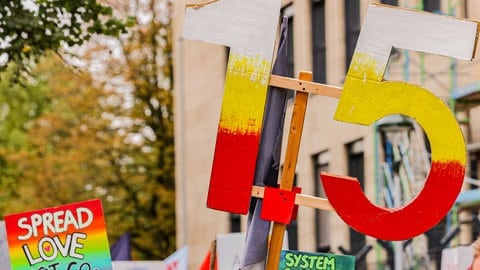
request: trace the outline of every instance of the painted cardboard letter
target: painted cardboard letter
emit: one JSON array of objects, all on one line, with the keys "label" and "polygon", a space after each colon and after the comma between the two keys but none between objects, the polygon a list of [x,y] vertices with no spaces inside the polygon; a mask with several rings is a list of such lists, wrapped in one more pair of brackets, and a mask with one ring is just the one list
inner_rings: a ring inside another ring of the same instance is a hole
[{"label": "painted cardboard letter", "polygon": [[226,76],[223,102],[218,130],[208,196],[207,201],[207,206],[214,209],[243,214],[247,214],[250,201],[259,141],[262,124],[265,102],[272,62],[273,52],[279,18],[280,0],[218,0],[201,6],[193,5],[186,8],[183,37],[190,39],[199,40],[231,47]]},{"label": "painted cardboard letter", "polygon": [[432,14],[394,8],[378,5],[370,5],[344,85],[335,116],[336,120],[352,123],[368,125],[389,114],[402,114],[413,118],[423,127],[431,144],[432,158],[431,170],[421,191],[409,204],[397,209],[391,209],[379,207],[371,203],[365,195],[356,179],[325,174],[321,176],[326,195],[339,216],[348,224],[359,232],[385,240],[401,240],[410,238],[422,233],[437,224],[446,214],[453,204],[461,188],[465,172],[466,154],[465,144],[462,133],[454,116],[443,101],[422,87],[403,82],[382,81],[392,46],[417,51],[470,60],[474,53],[478,24],[470,21]]}]

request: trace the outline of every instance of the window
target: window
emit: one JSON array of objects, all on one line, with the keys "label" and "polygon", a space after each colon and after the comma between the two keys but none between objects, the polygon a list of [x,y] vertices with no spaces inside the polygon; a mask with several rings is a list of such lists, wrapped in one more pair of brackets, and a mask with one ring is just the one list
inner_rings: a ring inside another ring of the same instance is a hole
[{"label": "window", "polygon": [[230,47],[226,46],[225,49],[225,69],[229,68],[228,67],[228,63],[230,55]]},{"label": "window", "polygon": [[[362,140],[358,140],[347,145],[348,161],[348,175],[357,178],[361,186],[364,190],[364,163],[363,142]],[[352,254],[356,254],[365,247],[366,243],[366,236],[350,228],[350,250]],[[356,260],[356,264],[355,269],[366,269],[366,264],[365,255],[361,258]]]},{"label": "window", "polygon": [[[316,209],[315,212],[315,227],[316,247],[316,251],[319,252],[326,253],[331,252],[330,240],[329,215],[328,211]],[[330,155],[328,151],[323,152],[319,153],[312,156],[313,165],[314,171],[314,196],[319,197],[326,198],[323,188],[321,184],[320,173],[329,171]]]},{"label": "window", "polygon": [[423,10],[426,11],[438,13],[440,13],[440,2],[442,1],[436,0],[423,0]]},{"label": "window", "polygon": [[358,37],[360,33],[360,1],[356,0],[345,0],[345,33],[346,41],[345,39],[346,47],[346,70],[348,70],[355,48]]},{"label": "window", "polygon": [[[294,31],[293,26],[294,20],[293,13],[293,9],[292,5],[289,5],[285,7],[281,10],[282,17],[287,17],[288,19],[288,26],[287,47],[287,76],[289,77],[293,77],[295,76],[294,71]],[[294,91],[289,91],[292,92]]]},{"label": "window", "polygon": [[398,0],[381,0],[381,3],[384,4],[395,6],[398,6]]},{"label": "window", "polygon": [[230,232],[232,233],[236,232],[240,232],[241,230],[241,216],[238,214],[230,214]]},{"label": "window", "polygon": [[[290,224],[286,226],[286,233],[287,231],[289,249],[292,250],[298,250],[298,221],[296,220],[291,220]],[[294,185],[292,186],[296,186],[297,184],[297,175],[295,172],[294,179]]]},{"label": "window", "polygon": [[314,0],[312,3],[312,28],[313,68],[313,81],[321,83],[326,83],[326,52],[325,17],[325,0]]}]

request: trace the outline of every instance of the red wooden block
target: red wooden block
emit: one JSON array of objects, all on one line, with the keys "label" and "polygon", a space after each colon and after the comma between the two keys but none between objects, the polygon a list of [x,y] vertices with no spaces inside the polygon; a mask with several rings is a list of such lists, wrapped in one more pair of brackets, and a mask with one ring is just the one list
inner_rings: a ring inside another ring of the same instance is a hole
[{"label": "red wooden block", "polygon": [[[299,206],[298,205],[294,205],[293,212],[292,211],[292,216],[291,220],[296,220],[297,218],[298,210]],[[294,194],[300,194],[302,190],[302,188],[300,187],[293,187],[293,190],[292,191],[296,193]]]},{"label": "red wooden block", "polygon": [[263,202],[262,206],[261,217],[263,219],[285,224],[290,224],[292,217],[294,208],[294,204],[296,193],[295,191],[282,190],[277,188],[265,187]]}]

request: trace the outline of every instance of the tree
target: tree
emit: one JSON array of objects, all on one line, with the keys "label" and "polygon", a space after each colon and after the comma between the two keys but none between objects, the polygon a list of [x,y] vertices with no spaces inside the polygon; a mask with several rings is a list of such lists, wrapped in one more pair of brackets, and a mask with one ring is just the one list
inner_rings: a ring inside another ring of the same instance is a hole
[{"label": "tree", "polygon": [[[145,145],[152,153],[152,167],[146,168],[149,174],[147,183],[151,186],[152,192],[145,196],[140,193],[135,195],[142,204],[137,208],[144,219],[136,220],[138,226],[147,225],[144,230],[139,230],[132,235],[135,247],[150,258],[161,258],[175,250],[174,157],[173,106],[172,83],[171,37],[169,12],[171,4],[169,0],[158,0],[142,1],[136,0],[134,5],[136,9],[129,12],[135,14],[143,14],[137,18],[147,17],[151,20],[138,20],[129,38],[121,41],[125,57],[123,65],[115,61],[110,63],[111,70],[116,71],[113,67],[120,66],[124,67],[117,74],[113,73],[111,77],[120,76],[132,87],[133,106],[129,118],[134,120],[137,124],[132,130],[134,134],[142,134]],[[148,245],[141,246],[136,242],[135,237],[140,236],[149,231],[153,236]]]},{"label": "tree", "polygon": [[[124,190],[136,204],[133,216],[140,217],[133,220],[135,231],[131,234],[134,248],[142,253],[147,258],[163,258],[175,249],[174,160],[173,107],[170,13],[171,4],[169,0],[132,0],[127,7],[124,2],[112,0],[110,4],[115,4],[116,10],[120,10],[124,14],[133,14],[138,19],[126,38],[118,39],[123,52],[122,57],[107,57],[103,63],[106,73],[98,76],[106,85],[115,89],[129,89],[131,107],[127,117],[132,124],[129,130],[129,138],[142,138],[142,149],[151,153],[149,166],[129,167],[131,171],[142,170],[148,175],[142,182],[150,187],[150,193],[136,192],[135,189],[128,191],[129,185],[112,184],[112,188]],[[103,48],[103,54],[110,54],[115,48],[107,46]],[[102,48],[98,47],[93,51],[97,58]],[[151,235],[149,243],[145,243],[145,234]],[[129,156],[136,160],[144,154],[138,156]],[[116,86],[112,81],[120,81]],[[98,70],[98,61],[94,65]]]},{"label": "tree", "polygon": [[173,111],[173,99],[171,91],[171,45],[168,13],[171,4],[165,0],[151,1],[137,1],[135,11],[154,19],[138,21],[125,38],[116,40],[114,51],[119,49],[123,52],[120,57],[112,57],[112,49],[107,43],[113,39],[98,39],[88,49],[83,59],[87,62],[87,70],[91,71],[89,63],[97,67],[102,64],[106,74],[93,73],[93,77],[78,70],[70,69],[52,55],[40,62],[32,74],[33,84],[46,85],[50,89],[45,98],[47,104],[39,117],[28,121],[27,142],[23,148],[7,152],[7,160],[17,174],[16,179],[22,179],[16,189],[16,198],[5,205],[5,214],[35,208],[51,206],[96,197],[103,199],[109,237],[112,242],[128,231],[131,235],[133,258],[138,259],[161,259],[175,251]]},{"label": "tree", "polygon": [[46,95],[48,88],[46,84],[39,82],[26,88],[18,84],[11,84],[10,81],[13,76],[14,64],[9,69],[1,75],[0,84],[0,184],[0,213],[5,213],[8,209],[4,202],[10,201],[18,198],[18,185],[19,173],[16,166],[10,163],[8,159],[9,153],[14,153],[26,148],[28,139],[27,133],[31,122],[40,116],[47,106]]},{"label": "tree", "polygon": [[58,51],[64,44],[69,46],[80,45],[87,41],[94,34],[117,36],[127,31],[128,20],[121,20],[113,16],[111,7],[99,4],[94,0],[78,0],[74,1],[66,0],[49,1],[45,0],[10,0],[0,6],[0,53],[0,71],[4,71],[10,62],[16,63],[17,73],[29,71],[31,63],[36,61],[48,50]]},{"label": "tree", "polygon": [[[100,142],[95,144],[96,140],[94,130],[107,122],[100,118],[92,120],[91,118],[100,114],[97,101],[102,92],[94,88],[88,75],[83,73],[75,72],[61,62],[58,57],[51,56],[41,61],[32,74],[37,84],[45,85],[48,89],[44,97],[45,106],[38,117],[24,123],[28,126],[26,132],[27,140],[22,148],[11,151],[6,150],[7,158],[10,164],[18,168],[18,176],[17,197],[6,203],[9,213],[58,205],[95,197],[95,193],[87,192],[85,187],[89,182],[91,172],[85,169],[89,162],[94,159],[96,151],[104,147]],[[32,88],[26,87],[26,92],[35,92]]]},{"label": "tree", "polygon": [[[0,205],[2,215],[11,213],[100,197],[103,201],[109,238],[113,242],[126,232],[131,232],[133,259],[163,259],[175,250],[173,107],[171,72],[170,2],[165,0],[137,1],[132,0],[133,6],[121,1],[112,1],[116,10],[125,14],[141,15],[126,35],[117,38],[97,36],[83,48],[88,52],[81,56],[92,76],[79,69],[73,69],[57,54],[45,54],[46,50],[61,48],[39,37],[38,41],[48,43],[34,48],[21,40],[11,40],[8,53],[12,77],[25,67],[22,61],[39,60],[27,77],[20,77],[22,84],[14,84],[19,93],[27,93],[25,97],[7,92],[16,104],[36,104],[22,110],[34,112],[32,116],[4,122],[6,134],[18,133],[22,139],[16,143],[7,136],[0,135],[0,139],[10,143],[0,146],[1,183],[0,196],[10,200]],[[87,14],[85,5],[90,7],[96,5],[95,1],[55,1],[37,0],[36,5],[42,7],[43,3],[60,7],[69,3],[78,7],[69,7],[68,11],[79,11]],[[9,16],[25,1],[12,1],[9,7],[2,10]],[[77,30],[71,32],[80,39],[72,39],[72,44],[90,38],[78,34]],[[98,6],[106,9],[96,12],[108,15],[113,10],[108,7]],[[81,20],[94,25],[95,19],[87,16]],[[0,27],[7,25],[0,18]],[[20,22],[18,27],[26,26],[26,22]],[[94,72],[100,67],[104,74]],[[70,39],[59,36],[58,41]],[[28,14],[15,18],[27,18]],[[119,23],[123,19],[113,19]]]},{"label": "tree", "polygon": [[136,109],[121,105],[126,104],[125,95],[114,91],[103,85],[96,84],[89,75],[72,69],[66,66],[56,57],[50,57],[40,63],[32,74],[37,78],[47,78],[40,84],[47,84],[50,90],[46,96],[48,104],[38,118],[29,120],[26,145],[20,149],[9,151],[4,149],[8,163],[14,170],[17,181],[14,199],[1,204],[5,214],[53,206],[100,197],[103,201],[109,238],[112,243],[127,231],[132,234],[133,256],[136,259],[161,259],[172,253],[175,248],[174,191],[172,185],[159,184],[158,177],[163,171],[157,167],[161,150],[157,148],[154,137],[148,138],[142,134],[146,120],[132,117]]}]

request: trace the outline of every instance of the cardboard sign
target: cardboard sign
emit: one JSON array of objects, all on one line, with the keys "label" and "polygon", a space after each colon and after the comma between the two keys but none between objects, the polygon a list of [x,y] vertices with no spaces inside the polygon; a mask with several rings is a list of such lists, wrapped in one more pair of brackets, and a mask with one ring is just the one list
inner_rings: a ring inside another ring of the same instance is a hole
[{"label": "cardboard sign", "polygon": [[474,251],[472,246],[460,246],[452,248],[447,248],[442,250],[441,266],[441,270],[459,270],[468,269],[471,265],[473,261],[474,255]]},{"label": "cardboard sign", "polygon": [[416,120],[424,130],[431,145],[431,168],[423,188],[413,200],[404,206],[393,209],[384,208],[373,204],[365,195],[358,181],[351,177],[341,177],[331,174],[322,174],[321,178],[325,193],[336,212],[346,223],[359,232],[384,240],[405,240],[416,236],[426,231],[435,225],[449,212],[461,189],[465,173],[466,157],[466,149],[462,132],[454,115],[444,101],[425,88],[405,82],[387,81],[383,79],[392,47],[434,54],[467,60],[471,60],[474,54],[479,26],[477,22],[411,10],[395,8],[382,5],[370,5],[366,16],[346,78],[335,116],[335,120],[356,124],[369,125],[390,114],[402,114]]},{"label": "cardboard sign", "polygon": [[112,266],[101,201],[97,199],[88,201],[56,207],[5,216],[5,220],[12,270],[48,270],[53,269],[80,270],[111,270]]},{"label": "cardboard sign", "polygon": [[164,264],[164,268],[167,270],[188,270],[188,246],[184,246],[176,251],[172,254],[166,258],[165,258],[163,262]]},{"label": "cardboard sign", "polygon": [[281,4],[281,0],[264,0],[232,1],[221,0],[209,2],[205,4],[187,5],[184,20],[183,38],[198,40],[231,47],[226,74],[223,102],[218,129],[213,163],[207,202],[209,208],[235,213],[244,214],[248,212],[255,169],[266,98]]},{"label": "cardboard sign", "polygon": [[337,269],[346,270],[351,270],[355,269],[355,256],[343,255],[328,254],[318,253],[312,253],[293,251],[282,250],[280,262],[278,270],[299,270],[306,269],[313,270],[317,269],[326,270],[333,270]]},{"label": "cardboard sign", "polygon": [[[245,241],[246,233],[238,233],[218,234],[216,237],[218,270],[237,270],[239,269],[245,246]],[[284,235],[284,237],[281,248],[284,249],[288,249],[288,234],[287,231]]]},{"label": "cardboard sign", "polygon": [[114,261],[112,262],[113,266],[113,270],[164,270],[165,268],[164,263],[161,261]]},{"label": "cardboard sign", "polygon": [[218,270],[230,270],[239,269],[241,260],[242,252],[244,248],[245,244],[245,233],[230,233],[228,234],[221,234],[217,235],[216,239],[217,243],[217,254]]}]

